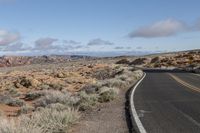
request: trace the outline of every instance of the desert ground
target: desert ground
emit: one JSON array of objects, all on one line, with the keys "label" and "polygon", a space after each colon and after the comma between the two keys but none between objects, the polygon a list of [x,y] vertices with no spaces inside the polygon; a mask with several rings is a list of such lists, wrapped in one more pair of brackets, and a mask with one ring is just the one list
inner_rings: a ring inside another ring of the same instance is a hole
[{"label": "desert ground", "polygon": [[[115,132],[126,133],[130,132],[129,123],[127,119],[126,108],[128,108],[126,104],[126,94],[130,87],[133,85],[142,77],[143,73],[139,68],[160,68],[165,69],[169,68],[187,70],[194,72],[199,72],[200,60],[200,50],[195,50],[193,51],[186,51],[175,53],[169,53],[152,55],[137,57],[126,56],[101,58],[93,57],[75,56],[71,57],[67,56],[53,56],[31,57],[19,57],[15,56],[1,57],[0,62],[1,66],[0,71],[0,115],[1,119],[0,124],[0,133],[54,133],[68,133],[92,133],[98,129],[98,133],[111,132],[116,128]],[[102,126],[106,127],[101,130]]]}]

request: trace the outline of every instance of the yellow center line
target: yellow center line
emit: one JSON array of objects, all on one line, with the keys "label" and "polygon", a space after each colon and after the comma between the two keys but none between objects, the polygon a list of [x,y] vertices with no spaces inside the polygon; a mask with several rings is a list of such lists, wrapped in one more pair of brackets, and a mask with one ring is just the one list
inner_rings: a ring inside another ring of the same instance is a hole
[{"label": "yellow center line", "polygon": [[172,74],[169,74],[172,78],[184,86],[188,88],[193,90],[194,91],[200,92],[200,88],[199,88],[188,83],[184,81],[176,76]]}]

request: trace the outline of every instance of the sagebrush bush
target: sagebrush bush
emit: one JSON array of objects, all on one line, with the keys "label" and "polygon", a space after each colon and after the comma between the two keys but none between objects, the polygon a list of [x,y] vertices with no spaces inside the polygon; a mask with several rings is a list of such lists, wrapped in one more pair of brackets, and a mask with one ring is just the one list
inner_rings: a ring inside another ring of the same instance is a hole
[{"label": "sagebrush bush", "polygon": [[66,105],[71,106],[75,105],[78,101],[79,99],[76,97],[72,96],[69,92],[53,91],[52,90],[50,91],[46,91],[44,95],[45,96],[43,96],[34,102],[35,106],[38,107],[45,107],[50,104],[56,103],[60,103]]},{"label": "sagebrush bush", "polygon": [[60,111],[62,111],[68,109],[69,107],[60,103],[56,103],[54,104],[50,104],[46,107],[48,108],[53,109]]},{"label": "sagebrush bush", "polygon": [[16,88],[14,87],[12,87],[8,89],[8,94],[6,95],[9,95],[13,97],[14,97],[20,96],[20,94]]},{"label": "sagebrush bush", "polygon": [[4,113],[1,109],[0,111],[0,117],[5,115],[4,114]]},{"label": "sagebrush bush", "polygon": [[115,99],[119,91],[117,88],[103,87],[101,89],[100,87],[99,93],[99,97],[98,101],[101,102],[107,102],[111,101]]},{"label": "sagebrush bush", "polygon": [[79,109],[83,111],[91,108],[95,105],[97,104],[98,100],[98,95],[96,94],[88,94],[84,91],[81,91],[79,94],[80,99],[78,103],[77,102],[77,107],[78,105]]},{"label": "sagebrush bush", "polygon": [[25,95],[25,100],[31,101],[29,100],[34,100],[44,95],[45,94],[41,91],[36,91],[34,92],[30,92]]},{"label": "sagebrush bush", "polygon": [[23,100],[16,98],[12,98],[11,96],[7,95],[0,95],[0,103],[5,104],[11,106],[17,106],[17,107],[25,105],[25,104],[24,100]]},{"label": "sagebrush bush", "polygon": [[34,112],[31,117],[30,117],[23,115],[17,118],[19,119],[14,121],[13,119],[8,120],[7,118],[0,117],[1,121],[0,122],[0,133],[66,133],[67,129],[73,124],[80,118],[80,115],[78,111],[74,109],[71,109],[69,108],[63,111],[60,111],[53,109],[44,108],[43,110]]},{"label": "sagebrush bush", "polygon": [[106,81],[107,83],[107,87],[111,87],[120,88],[121,89],[126,87],[127,85],[128,84],[124,81],[117,78],[112,78],[114,79],[110,79]]},{"label": "sagebrush bush", "polygon": [[88,94],[95,94],[97,92],[98,88],[96,85],[92,84],[87,84],[89,85],[86,85],[80,89],[84,91]]},{"label": "sagebrush bush", "polygon": [[28,123],[33,124],[31,123],[36,123],[36,126],[40,128],[41,128],[44,133],[65,133],[68,128],[79,119],[80,115],[78,111],[74,109],[69,108],[66,110],[60,111],[53,109],[49,109],[47,108],[40,111],[34,113],[31,117],[32,118],[25,119],[25,121],[21,121],[22,124]]},{"label": "sagebrush bush", "polygon": [[31,113],[34,109],[34,107],[27,105],[22,106],[17,112],[17,115],[26,114]]},{"label": "sagebrush bush", "polygon": [[42,84],[38,87],[42,90],[46,90],[50,89],[50,86],[47,84],[44,83]]},{"label": "sagebrush bush", "polygon": [[19,99],[16,98],[16,99],[13,98],[9,100],[6,104],[10,106],[13,106],[20,107],[26,104],[25,103],[23,100]]}]

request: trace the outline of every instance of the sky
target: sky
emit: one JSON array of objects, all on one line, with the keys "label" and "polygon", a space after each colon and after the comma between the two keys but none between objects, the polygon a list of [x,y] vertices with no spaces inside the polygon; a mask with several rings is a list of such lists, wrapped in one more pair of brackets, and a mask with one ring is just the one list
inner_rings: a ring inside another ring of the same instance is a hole
[{"label": "sky", "polygon": [[156,52],[165,52],[187,50],[200,48],[200,0],[0,0],[0,55],[37,55],[60,54],[75,54],[79,53],[86,54],[93,54],[97,53],[103,55],[106,53],[123,53],[140,54]]}]

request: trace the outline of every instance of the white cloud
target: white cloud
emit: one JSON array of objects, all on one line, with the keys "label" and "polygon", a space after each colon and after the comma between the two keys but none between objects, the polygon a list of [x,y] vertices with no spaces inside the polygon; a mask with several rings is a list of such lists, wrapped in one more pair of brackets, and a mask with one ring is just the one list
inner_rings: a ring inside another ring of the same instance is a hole
[{"label": "white cloud", "polygon": [[20,34],[16,32],[11,32],[7,30],[4,30],[0,29],[0,45],[8,45],[17,41],[20,40]]},{"label": "white cloud", "polygon": [[147,26],[142,27],[134,31],[129,34],[129,37],[133,38],[138,37],[147,38],[164,37],[175,35],[180,32],[187,31],[189,27],[184,23],[180,21],[173,19],[168,19],[166,20],[157,22]]},{"label": "white cloud", "polygon": [[119,50],[124,49],[124,47],[118,46],[113,49],[115,49]]},{"label": "white cloud", "polygon": [[21,47],[23,47],[23,43],[20,42],[12,45],[8,45],[2,50],[5,51],[18,51],[25,50]]},{"label": "white cloud", "polygon": [[97,38],[98,39],[94,39],[88,42],[90,43],[86,44],[89,46],[93,46],[106,45],[111,45],[115,44],[109,41],[107,41]]},{"label": "white cloud", "polygon": [[194,31],[195,30],[199,31],[200,29],[200,19],[198,19],[194,27]]},{"label": "white cloud", "polygon": [[73,40],[64,40],[63,42],[64,44],[75,45],[80,44],[82,42],[78,42]]},{"label": "white cloud", "polygon": [[143,49],[143,47],[139,46],[135,48],[139,50]]},{"label": "white cloud", "polygon": [[48,37],[46,38],[39,38],[39,39],[35,41],[35,49],[38,50],[53,49],[54,48],[53,43],[59,40],[57,39]]}]

